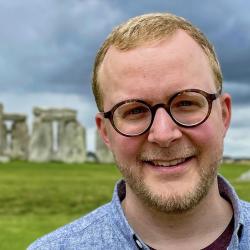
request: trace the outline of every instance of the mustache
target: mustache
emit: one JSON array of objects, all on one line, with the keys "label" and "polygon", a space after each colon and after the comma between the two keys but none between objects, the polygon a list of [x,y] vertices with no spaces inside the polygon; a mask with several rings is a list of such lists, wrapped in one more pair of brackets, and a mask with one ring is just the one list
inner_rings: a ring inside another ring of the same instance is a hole
[{"label": "mustache", "polygon": [[186,158],[198,155],[199,154],[199,150],[197,148],[189,146],[177,146],[179,147],[161,148],[155,148],[149,149],[151,148],[145,149],[143,149],[138,155],[137,159],[141,161],[158,160],[173,160],[182,158]]}]

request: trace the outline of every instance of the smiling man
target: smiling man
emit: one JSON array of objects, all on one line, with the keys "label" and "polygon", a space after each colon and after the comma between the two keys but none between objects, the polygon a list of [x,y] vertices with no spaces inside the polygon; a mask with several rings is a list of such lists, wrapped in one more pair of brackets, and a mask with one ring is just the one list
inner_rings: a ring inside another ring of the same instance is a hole
[{"label": "smiling man", "polygon": [[230,123],[231,109],[231,97],[222,91],[222,74],[215,52],[206,37],[195,27],[184,19],[168,13],[157,13],[135,17],[115,28],[103,44],[96,57],[93,76],[93,91],[100,111],[96,116],[96,124],[102,139],[113,153],[117,165],[125,179],[117,183],[112,201],[80,219],[38,240],[30,249],[186,249],[250,249],[250,204],[240,200],[228,182],[217,174],[223,153],[223,141]]}]

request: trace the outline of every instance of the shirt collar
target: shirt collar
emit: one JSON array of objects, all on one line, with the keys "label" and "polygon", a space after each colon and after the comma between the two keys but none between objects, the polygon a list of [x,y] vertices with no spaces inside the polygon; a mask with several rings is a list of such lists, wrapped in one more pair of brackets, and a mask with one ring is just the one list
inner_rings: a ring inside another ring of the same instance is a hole
[{"label": "shirt collar", "polygon": [[121,181],[118,181],[115,187],[112,200],[111,202],[111,206],[112,220],[113,220],[115,225],[114,226],[118,227],[119,232],[121,232],[125,238],[129,241],[131,240],[131,237],[133,237],[134,233],[133,229],[131,228],[125,216],[123,211],[121,201],[125,198],[126,192],[126,185],[124,180],[119,180]]},{"label": "shirt collar", "polygon": [[221,195],[222,196],[230,202],[233,208],[234,218],[234,234],[236,233],[240,241],[242,231],[244,226],[245,221],[244,218],[244,214],[242,210],[242,207],[240,203],[240,200],[237,194],[234,189],[231,185],[225,178],[220,175],[218,175],[218,183],[219,191]]}]

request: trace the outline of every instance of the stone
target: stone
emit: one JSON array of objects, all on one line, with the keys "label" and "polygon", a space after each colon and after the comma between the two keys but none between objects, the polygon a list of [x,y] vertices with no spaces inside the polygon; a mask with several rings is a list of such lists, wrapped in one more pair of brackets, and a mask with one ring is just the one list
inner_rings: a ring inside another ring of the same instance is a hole
[{"label": "stone", "polygon": [[52,124],[51,122],[35,120],[33,124],[32,134],[31,135],[29,147],[29,159],[30,161],[39,162],[47,162],[51,161],[52,157],[53,144],[52,129]]},{"label": "stone", "polygon": [[42,109],[37,107],[33,109],[33,112],[35,120],[32,133],[30,145],[30,155],[29,159],[33,161],[56,161],[70,163],[81,163],[86,161],[85,130],[76,119],[77,113],[75,110],[69,109]]},{"label": "stone", "polygon": [[46,121],[58,121],[62,120],[63,121],[67,121],[76,120],[76,117],[77,113],[75,110],[71,109],[54,109],[56,108],[43,109],[38,107],[34,107],[36,108],[33,108],[33,113],[35,117],[39,117],[41,120]]},{"label": "stone", "polygon": [[250,181],[250,171],[248,171],[244,173],[238,178],[238,181]]},{"label": "stone", "polygon": [[22,120],[23,121],[15,121],[12,126],[12,132],[11,151],[11,158],[14,159],[23,160],[27,160],[28,158],[28,153],[29,147],[28,149],[29,141],[28,127],[26,123],[26,122]]},{"label": "stone", "polygon": [[112,153],[104,143],[100,137],[98,132],[96,130],[95,142],[96,140],[95,144],[96,148],[95,147],[96,152],[96,156],[98,160],[98,162],[103,163],[114,163],[114,158]]},{"label": "stone", "polygon": [[0,163],[6,163],[10,162],[10,158],[7,156],[1,155],[0,158]]},{"label": "stone", "polygon": [[[0,104],[0,155],[7,156],[8,158],[15,159],[26,160],[28,155],[28,147],[29,141],[28,128],[26,122],[26,116],[22,114],[11,113],[11,114],[3,112],[3,106],[4,105]],[[12,125],[10,129],[8,129],[5,122],[12,122]]]},{"label": "stone", "polygon": [[8,150],[9,145],[8,145],[7,141],[7,137],[8,131],[6,124],[2,123],[2,129],[1,127],[2,133],[1,143],[2,145],[2,154],[5,155]]},{"label": "stone", "polygon": [[9,114],[3,114],[3,120],[6,121],[13,121],[13,122],[17,121],[21,121],[25,122],[26,120],[26,115],[20,114],[13,113]]},{"label": "stone", "polygon": [[0,155],[4,154],[3,153],[4,147],[3,143],[4,139],[3,124],[3,104],[0,103]]},{"label": "stone", "polygon": [[58,148],[57,159],[62,161],[66,163],[82,163],[86,161],[86,135],[85,130],[81,125],[81,124],[76,121],[72,121],[68,122],[60,123],[58,129],[59,134],[58,139]]}]

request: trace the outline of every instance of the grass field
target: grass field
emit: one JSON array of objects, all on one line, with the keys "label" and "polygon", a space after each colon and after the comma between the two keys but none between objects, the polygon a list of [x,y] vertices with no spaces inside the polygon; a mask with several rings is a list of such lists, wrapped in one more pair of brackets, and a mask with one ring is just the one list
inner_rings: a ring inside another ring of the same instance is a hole
[{"label": "grass field", "polygon": [[[32,241],[50,231],[81,216],[91,210],[105,203],[111,199],[115,182],[121,177],[114,165],[102,164],[80,164],[76,165],[52,163],[46,164],[38,164],[23,162],[13,162],[0,165],[0,249],[8,250],[25,249]],[[240,197],[246,200],[250,201],[250,182],[238,182],[237,178],[242,173],[250,169],[250,165],[232,164],[222,165],[220,172],[229,179],[236,189]]]}]

